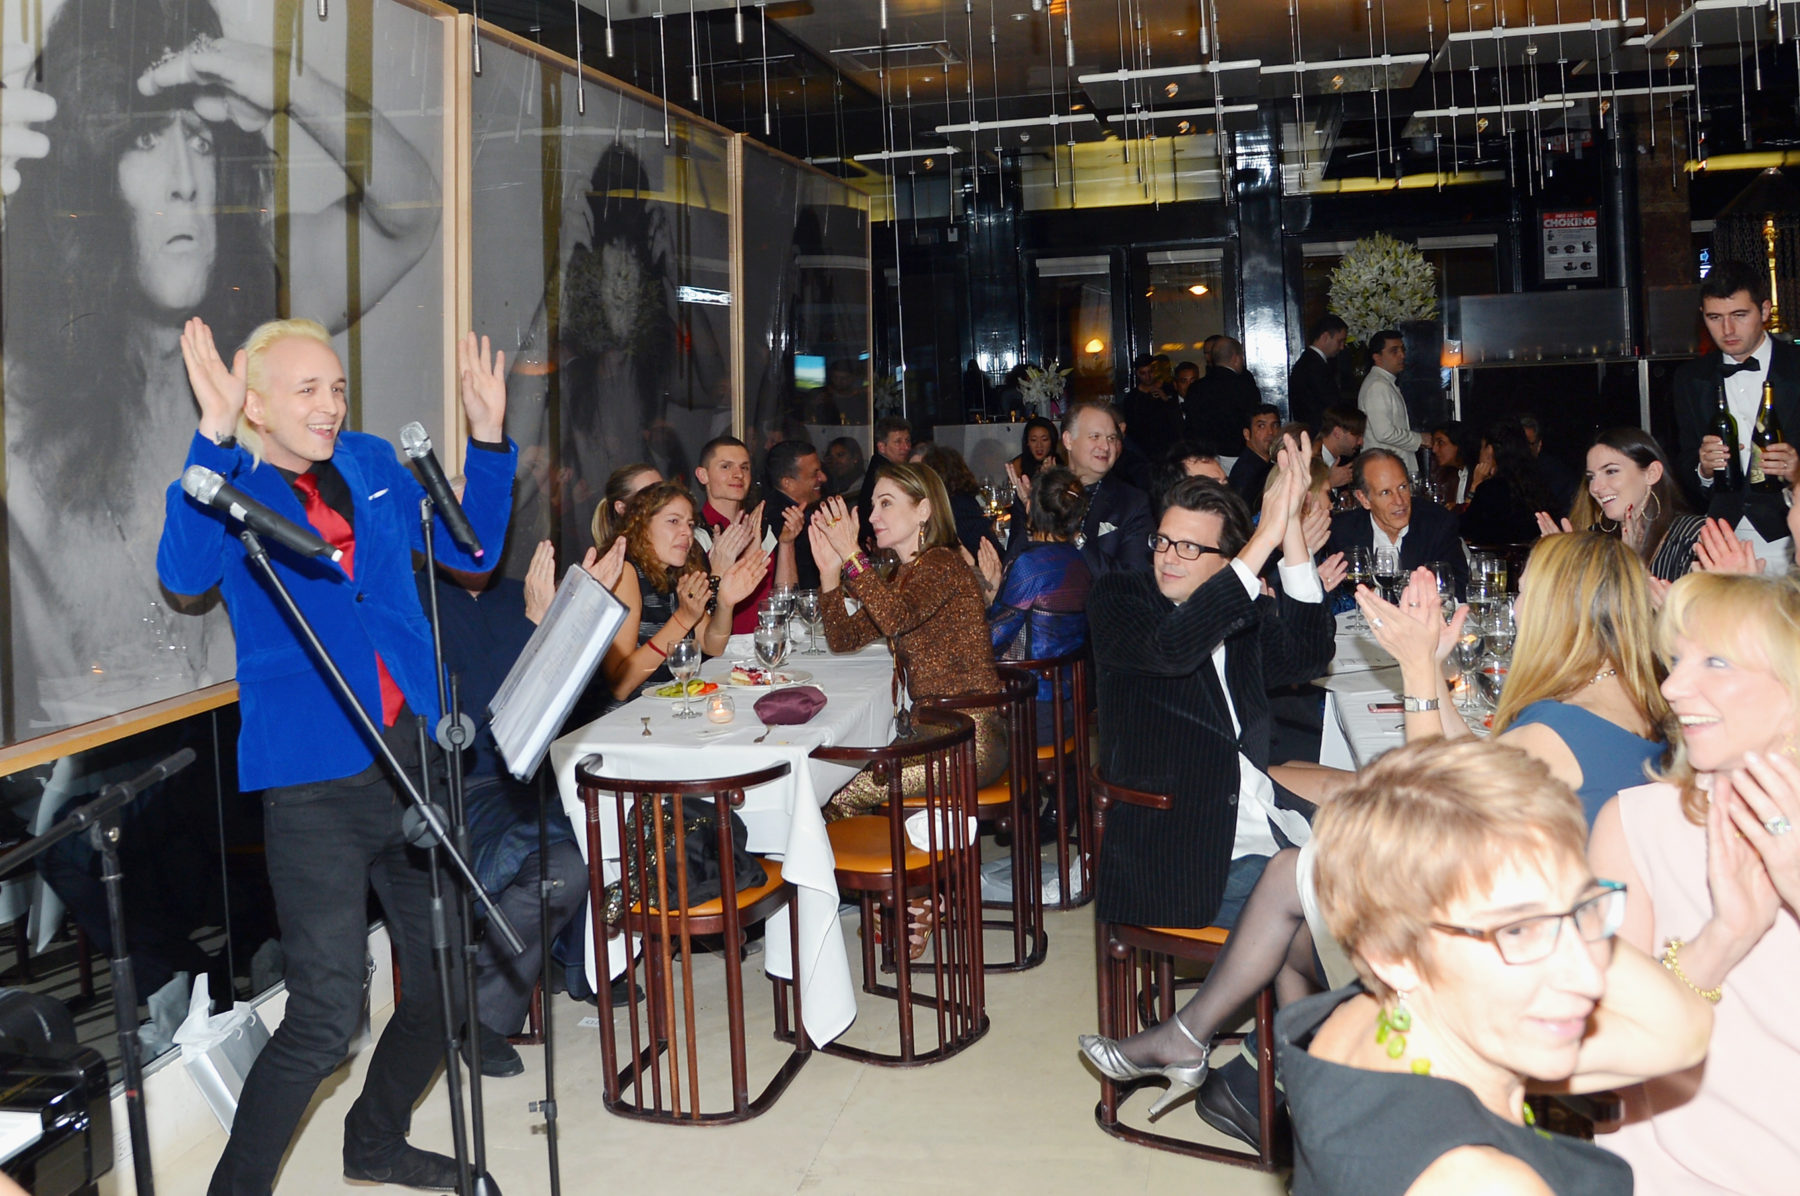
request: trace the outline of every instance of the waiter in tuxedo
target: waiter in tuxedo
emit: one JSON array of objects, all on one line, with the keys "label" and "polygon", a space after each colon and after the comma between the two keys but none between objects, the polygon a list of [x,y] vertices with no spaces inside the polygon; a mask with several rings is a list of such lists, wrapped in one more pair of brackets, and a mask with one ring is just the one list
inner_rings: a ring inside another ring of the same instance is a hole
[{"label": "waiter in tuxedo", "polygon": [[[1800,350],[1769,335],[1765,327],[1771,311],[1766,277],[1754,266],[1728,261],[1716,266],[1701,283],[1701,311],[1717,350],[1684,365],[1672,383],[1677,428],[1676,473],[1695,508],[1731,523],[1774,573],[1788,569],[1792,544],[1786,525],[1789,486],[1773,493],[1747,489],[1733,495],[1714,486],[1714,475],[1728,467],[1727,452],[1736,451],[1747,474],[1751,436],[1765,381],[1772,386],[1774,410],[1786,437],[1800,435]],[[1789,484],[1796,473],[1796,451],[1792,443],[1777,443],[1763,452],[1763,470]],[[1728,446],[1709,432],[1721,383],[1740,434],[1738,446]]]},{"label": "waiter in tuxedo", "polygon": [[1338,316],[1327,314],[1319,319],[1311,329],[1307,349],[1303,351],[1290,369],[1288,393],[1290,420],[1306,424],[1315,437],[1320,434],[1320,424],[1326,409],[1338,407],[1341,402],[1335,359],[1343,349],[1348,335],[1347,324]]},{"label": "waiter in tuxedo", "polygon": [[1356,548],[1371,550],[1378,546],[1398,546],[1403,572],[1446,561],[1455,575],[1459,597],[1467,591],[1467,565],[1458,536],[1457,517],[1435,503],[1414,503],[1404,461],[1389,449],[1366,446],[1353,462],[1353,486],[1360,508],[1333,516],[1331,534],[1321,556]]}]

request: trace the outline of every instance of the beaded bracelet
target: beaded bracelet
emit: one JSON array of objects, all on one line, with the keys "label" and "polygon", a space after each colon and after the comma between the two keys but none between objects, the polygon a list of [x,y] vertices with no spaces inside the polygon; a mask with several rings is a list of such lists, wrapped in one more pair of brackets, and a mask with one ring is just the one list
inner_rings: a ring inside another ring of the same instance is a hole
[{"label": "beaded bracelet", "polygon": [[870,570],[871,566],[864,554],[859,551],[846,560],[843,567],[843,571],[846,576],[853,579],[859,577]]},{"label": "beaded bracelet", "polygon": [[1704,1000],[1711,1004],[1718,1004],[1722,998],[1722,985],[1709,989],[1701,989],[1689,978],[1685,975],[1678,962],[1678,952],[1685,942],[1678,938],[1670,938],[1660,961],[1669,970],[1685,985]]}]

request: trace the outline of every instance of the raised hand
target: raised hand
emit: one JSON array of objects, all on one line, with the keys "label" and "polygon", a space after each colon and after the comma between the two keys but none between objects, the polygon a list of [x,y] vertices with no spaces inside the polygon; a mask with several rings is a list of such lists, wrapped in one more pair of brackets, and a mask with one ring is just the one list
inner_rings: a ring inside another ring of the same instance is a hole
[{"label": "raised hand", "polygon": [[503,352],[490,352],[489,338],[470,331],[458,341],[457,362],[460,395],[472,438],[487,443],[504,442],[504,420],[506,405],[505,357]]},{"label": "raised hand", "polygon": [[1021,473],[1015,464],[1010,459],[1005,466],[1008,478],[1023,505],[1025,512],[1029,515],[1031,508],[1032,484],[1032,478]]},{"label": "raised hand", "polygon": [[191,104],[201,119],[220,124],[228,120],[247,132],[259,131],[268,123],[275,105],[276,57],[270,49],[224,38],[200,37],[144,71],[137,80],[138,93],[149,98],[169,90],[191,87],[199,89]]},{"label": "raised hand", "polygon": [[1722,519],[1710,518],[1705,521],[1693,550],[1696,569],[1704,572],[1742,574],[1761,573],[1767,564],[1757,557],[1750,543],[1737,537],[1734,528]]},{"label": "raised hand", "polygon": [[25,84],[37,55],[35,49],[27,44],[8,41],[0,49],[0,78],[4,78],[4,102],[0,104],[0,194],[10,195],[16,192],[22,180],[16,164],[23,158],[42,159],[49,153],[50,141],[44,133],[30,126],[52,120],[57,114],[57,103],[51,95],[28,88]]},{"label": "raised hand", "polygon": [[218,353],[211,330],[200,318],[194,317],[187,322],[180,337],[181,352],[190,383],[201,411],[199,432],[214,441],[234,434],[245,403],[247,383],[247,355],[239,349],[229,369]]},{"label": "raised hand", "polygon": [[1328,594],[1339,586],[1348,574],[1348,568],[1344,553],[1338,552],[1324,559],[1317,567],[1323,588]]},{"label": "raised hand", "polygon": [[755,591],[772,563],[772,555],[759,545],[754,545],[746,552],[720,577],[719,603],[733,608]]},{"label": "raised hand", "polygon": [[754,537],[749,520],[741,514],[738,519],[725,526],[715,534],[712,547],[708,553],[708,559],[711,570],[715,575],[722,575],[739,559]]},{"label": "raised hand", "polygon": [[991,595],[998,591],[1003,578],[1004,568],[999,554],[991,540],[984,538],[979,542],[978,564],[979,572],[986,585],[987,592]]},{"label": "raised hand", "polygon": [[816,513],[808,526],[807,533],[815,564],[819,570],[822,590],[828,591],[836,587],[839,571],[843,564],[843,558],[838,556],[830,538],[826,533],[820,515]]},{"label": "raised hand", "polygon": [[1315,555],[1324,547],[1330,536],[1332,511],[1327,497],[1308,494],[1302,508],[1302,530],[1308,554]]},{"label": "raised hand", "polygon": [[532,556],[524,581],[524,614],[534,624],[540,623],[548,610],[557,588],[555,573],[555,554],[551,541],[545,540],[539,542]]},{"label": "raised hand", "polygon": [[1666,597],[1673,585],[1672,581],[1660,578],[1653,575],[1647,578],[1650,601],[1653,610],[1660,610]]},{"label": "raised hand", "polygon": [[1556,521],[1548,512],[1538,511],[1535,516],[1541,537],[1562,533],[1572,533],[1574,529],[1570,520],[1566,518]]},{"label": "raised hand", "polygon": [[678,606],[677,616],[681,621],[681,626],[691,630],[705,618],[707,604],[712,595],[708,577],[697,570],[684,573],[676,583],[675,590]]},{"label": "raised hand", "polygon": [[583,557],[582,568],[609,590],[614,588],[622,575],[626,559],[626,539],[619,536],[603,556],[591,546]]},{"label": "raised hand", "polygon": [[1745,753],[1745,768],[1732,771],[1730,787],[1734,799],[1725,803],[1726,811],[1736,829],[1760,858],[1767,876],[1782,901],[1792,910],[1800,910],[1800,838],[1795,829],[1800,823],[1800,769],[1788,755],[1751,753]]},{"label": "raised hand", "polygon": [[831,544],[833,554],[839,562],[846,561],[858,552],[860,521],[858,514],[846,504],[841,496],[833,496],[824,501],[814,516],[813,524],[816,529],[821,527]]},{"label": "raised hand", "polygon": [[1782,901],[1765,866],[1764,859],[1738,826],[1745,821],[1758,824],[1753,828],[1766,834],[1755,815],[1743,809],[1734,813],[1733,807],[1743,805],[1743,797],[1736,792],[1732,775],[1715,775],[1707,816],[1707,879],[1713,907],[1713,918],[1733,943],[1741,944],[1744,954],[1773,924]]},{"label": "raised hand", "polygon": [[783,524],[779,537],[780,543],[793,544],[804,531],[806,526],[805,508],[796,504],[786,508],[783,513]]}]

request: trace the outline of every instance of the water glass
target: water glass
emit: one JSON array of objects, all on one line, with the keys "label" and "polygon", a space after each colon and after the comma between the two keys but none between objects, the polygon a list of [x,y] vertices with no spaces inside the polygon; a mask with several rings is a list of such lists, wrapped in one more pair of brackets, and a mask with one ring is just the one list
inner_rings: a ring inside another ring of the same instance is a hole
[{"label": "water glass", "polygon": [[753,635],[755,654],[759,664],[770,670],[778,668],[786,659],[789,646],[789,639],[785,622],[778,622],[772,626],[760,626]]},{"label": "water glass", "polygon": [[796,592],[796,612],[810,633],[810,646],[802,655],[818,655],[825,654],[819,649],[817,638],[822,620],[822,611],[820,594],[817,590],[807,589]]},{"label": "water glass", "polygon": [[791,584],[778,584],[773,587],[768,600],[771,604],[778,618],[784,622],[793,615],[795,596],[795,587]]},{"label": "water glass", "polygon": [[699,717],[698,712],[692,709],[691,696],[688,692],[687,683],[695,676],[701,663],[702,655],[699,645],[690,638],[685,638],[670,647],[667,656],[667,663],[673,677],[682,687],[682,707],[671,717],[682,719]]}]

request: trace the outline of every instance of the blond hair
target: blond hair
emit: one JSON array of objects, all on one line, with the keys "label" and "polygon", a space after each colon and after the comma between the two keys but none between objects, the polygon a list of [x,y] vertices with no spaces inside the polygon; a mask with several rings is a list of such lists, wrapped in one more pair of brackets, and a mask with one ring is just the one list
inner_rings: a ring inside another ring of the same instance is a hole
[{"label": "blond hair", "polygon": [[1485,892],[1505,866],[1558,858],[1585,869],[1587,825],[1579,800],[1540,761],[1515,748],[1465,737],[1425,740],[1390,751],[1360,773],[1352,787],[1322,806],[1315,820],[1317,896],[1329,930],[1349,954],[1364,985],[1383,1002],[1393,995],[1366,962],[1369,957],[1409,961],[1429,978],[1432,971],[1429,929],[1458,898]]},{"label": "blond hair", "polygon": [[[241,347],[246,356],[246,391],[264,392],[267,384],[264,361],[267,351],[278,342],[288,339],[304,339],[316,341],[328,348],[332,347],[330,334],[322,324],[310,319],[297,318],[268,321],[254,328]],[[259,432],[250,422],[246,411],[239,414],[236,433],[239,444],[249,452],[259,466],[264,458],[264,446]]]},{"label": "blond hair", "polygon": [[[1767,668],[1785,689],[1793,706],[1800,707],[1800,585],[1790,578],[1696,572],[1679,579],[1665,597],[1655,629],[1656,650],[1666,666],[1673,660],[1675,640],[1682,637],[1702,643],[1708,652],[1745,668]],[[1672,718],[1669,722],[1670,758],[1660,778],[1682,789],[1682,811],[1694,825],[1704,825],[1708,797],[1697,785],[1697,773],[1689,760],[1679,726]]]},{"label": "blond hair", "polygon": [[1611,667],[1629,698],[1659,738],[1668,716],[1653,645],[1654,619],[1647,572],[1639,556],[1619,539],[1597,532],[1585,531],[1544,537],[1532,550],[1522,577],[1517,609],[1518,633],[1507,680],[1492,727],[1496,735],[1506,730],[1526,706],[1543,699],[1565,699],[1583,690],[1598,674]]}]

